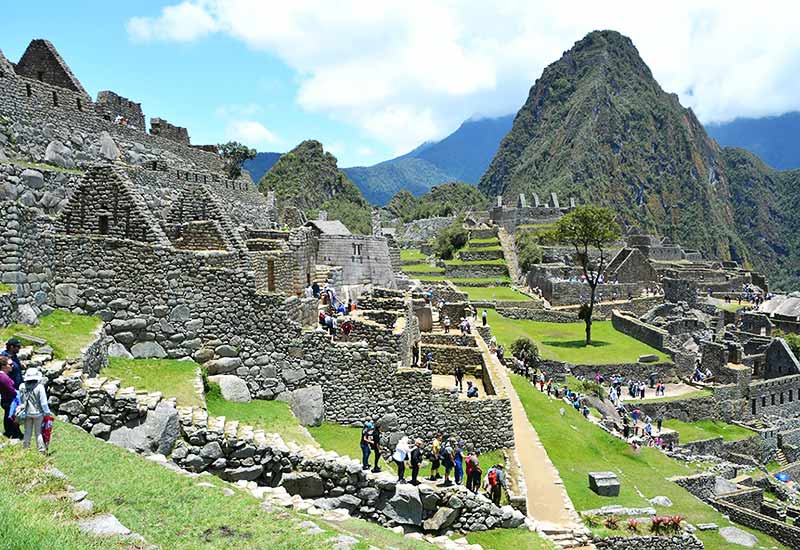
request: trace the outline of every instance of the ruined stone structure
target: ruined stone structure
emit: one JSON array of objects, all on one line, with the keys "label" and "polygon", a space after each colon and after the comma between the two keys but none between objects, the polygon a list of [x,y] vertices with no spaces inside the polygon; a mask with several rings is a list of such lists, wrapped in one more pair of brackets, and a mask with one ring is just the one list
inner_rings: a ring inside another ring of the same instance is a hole
[{"label": "ruined stone structure", "polygon": [[143,133],[146,129],[145,118],[140,104],[117,94],[112,91],[99,91],[97,97],[95,107],[96,111],[108,120],[114,121],[119,116],[127,120],[130,127],[141,130]]},{"label": "ruined stone structure", "polygon": [[556,194],[552,193],[547,202],[541,203],[538,196],[535,192],[532,198],[534,202],[530,203],[524,194],[519,195],[515,206],[505,206],[501,196],[497,197],[496,203],[489,211],[489,217],[496,225],[502,227],[511,234],[521,225],[532,224],[545,224],[554,222],[575,206],[575,200],[571,199],[568,207],[561,205]]},{"label": "ruined stone structure", "polygon": [[190,143],[190,139],[186,128],[173,125],[161,118],[151,118],[151,128],[150,133],[156,136],[160,136],[182,144],[189,145]]}]

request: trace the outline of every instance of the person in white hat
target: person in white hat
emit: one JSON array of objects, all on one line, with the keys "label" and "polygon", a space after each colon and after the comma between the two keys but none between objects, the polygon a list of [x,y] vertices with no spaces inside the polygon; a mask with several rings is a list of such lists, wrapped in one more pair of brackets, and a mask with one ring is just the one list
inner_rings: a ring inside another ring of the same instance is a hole
[{"label": "person in white hat", "polygon": [[19,390],[19,406],[17,410],[17,418],[24,417],[24,428],[23,447],[29,449],[32,435],[35,436],[38,450],[42,453],[46,453],[46,448],[42,434],[42,425],[43,417],[51,415],[44,385],[41,381],[42,375],[38,368],[29,368],[24,374],[24,381]]}]

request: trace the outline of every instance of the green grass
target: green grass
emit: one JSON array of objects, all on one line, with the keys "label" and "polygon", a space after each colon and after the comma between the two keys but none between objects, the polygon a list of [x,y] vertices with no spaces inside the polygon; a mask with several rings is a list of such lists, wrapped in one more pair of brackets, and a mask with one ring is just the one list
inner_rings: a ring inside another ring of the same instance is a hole
[{"label": "green grass", "polygon": [[467,242],[472,243],[485,243],[483,244],[490,243],[500,243],[499,239],[496,237],[491,237],[487,238],[472,238]]},{"label": "green grass", "polygon": [[736,303],[737,302],[733,302],[715,306],[719,309],[731,312],[735,312],[743,308],[752,306],[752,304],[748,302],[744,302],[740,304]]},{"label": "green grass", "polygon": [[424,263],[416,264],[402,266],[402,271],[408,273],[444,273],[444,268],[439,267]]},{"label": "green grass", "polygon": [[[535,429],[551,460],[558,470],[565,488],[577,510],[587,510],[613,504],[632,507],[649,506],[647,499],[660,495],[668,497],[673,503],[672,507],[656,507],[658,513],[672,515],[679,514],[692,524],[712,522],[722,527],[731,524],[722,515],[668,479],[673,476],[690,475],[694,473],[686,464],[679,462],[652,448],[641,448],[637,454],[624,441],[609,434],[587,421],[576,411],[557,400],[552,400],[534,388],[529,381],[518,375],[511,375],[512,383],[519,396],[529,420]],[[590,471],[614,471],[620,479],[621,488],[619,497],[602,497],[589,490],[587,475]],[[707,550],[723,550],[730,547],[717,532],[708,531],[695,533],[704,543]],[[763,534],[746,529],[756,535],[761,545],[767,547],[782,547],[777,542]]]},{"label": "green grass", "polygon": [[302,445],[313,444],[314,440],[307,433],[294,416],[289,405],[281,401],[254,400],[248,403],[237,403],[226,401],[222,398],[218,385],[212,383],[206,397],[208,413],[212,416],[222,416],[239,421],[242,425],[250,425],[258,429],[280,434],[285,441],[292,441]]},{"label": "green grass", "polygon": [[400,249],[400,257],[401,261],[418,261],[422,262],[426,260],[427,256],[417,249]]},{"label": "green grass", "polygon": [[124,359],[111,357],[109,361],[109,366],[104,369],[101,374],[109,378],[117,378],[121,380],[122,387],[131,386],[138,390],[146,390],[150,392],[160,391],[164,397],[175,397],[179,406],[203,406],[203,399],[197,394],[194,383],[199,365],[191,361],[180,361],[168,359]]},{"label": "green grass", "polygon": [[[99,440],[69,424],[59,424],[54,431],[51,462],[68,476],[70,484],[87,492],[99,511],[112,513],[126,526],[145,537],[148,542],[166,549],[229,550],[233,545],[245,548],[269,548],[275,550],[312,550],[333,548],[332,536],[357,532],[365,537],[352,549],[366,550],[376,542],[383,547],[394,546],[401,550],[419,550],[432,548],[426,543],[411,541],[378,526],[358,520],[351,520],[342,525],[332,526],[316,518],[310,518],[326,531],[318,535],[301,534],[295,526],[307,517],[290,511],[264,512],[258,500],[246,493],[238,491],[232,496],[224,496],[220,488],[227,485],[211,475],[202,479],[216,487],[202,487],[197,485],[198,480],[180,475],[125,450]],[[21,486],[31,474],[18,460],[12,460],[21,450],[0,449],[0,469],[4,463],[19,472]],[[369,537],[373,534],[378,537],[374,543]],[[45,545],[31,548],[52,548]],[[87,545],[74,548],[93,548]],[[4,474],[0,483],[8,478]],[[96,546],[101,549],[113,546]]]},{"label": "green grass", "polygon": [[[446,279],[457,285],[470,284],[474,284],[490,286],[495,286],[512,283],[510,277],[506,276],[500,276],[496,277],[474,278],[457,278],[449,277]],[[414,277],[423,281],[441,281],[445,279],[440,275],[421,275]]]},{"label": "green grass", "polygon": [[702,420],[689,423],[673,419],[665,419],[664,426],[678,432],[680,436],[680,442],[685,443],[713,438],[721,436],[727,441],[736,441],[748,438],[757,434],[749,429],[734,424],[730,424],[713,420]]},{"label": "green grass", "polygon": [[456,258],[445,261],[446,265],[457,266],[465,265],[466,266],[491,265],[505,265],[507,261],[503,258],[499,258],[490,260],[471,260],[467,261]]},{"label": "green grass", "polygon": [[85,172],[77,169],[69,169],[54,165],[43,163],[38,163],[15,159],[8,159],[10,163],[17,166],[38,170],[62,172],[64,173],[81,175]]},{"label": "green grass", "polygon": [[[360,461],[362,456],[360,447],[361,433],[361,428],[356,426],[345,426],[333,423],[324,422],[320,427],[308,427],[310,433],[323,449],[336,452],[340,455],[345,455]],[[385,470],[395,471],[394,464],[381,459],[379,462],[380,467]],[[370,464],[374,464],[374,457],[370,456]]]},{"label": "green grass", "polygon": [[55,358],[63,359],[79,357],[81,350],[93,341],[95,332],[102,322],[98,317],[79,315],[61,310],[55,310],[49,315],[40,318],[40,324],[34,327],[20,324],[14,324],[0,330],[0,340],[5,341],[16,334],[25,334],[47,340],[47,344],[53,348]]},{"label": "green grass", "polygon": [[525,529],[497,529],[488,531],[470,533],[466,537],[470,544],[480,544],[484,550],[506,550],[510,549],[527,550],[555,550],[556,546],[542,537],[536,532]]},{"label": "green grass", "polygon": [[514,340],[521,337],[531,338],[537,343],[541,355],[546,359],[558,360],[578,364],[595,364],[636,363],[640,355],[655,354],[662,361],[670,361],[665,354],[635,339],[615,330],[609,321],[594,321],[592,335],[593,344],[589,347],[585,346],[585,326],[582,322],[572,323],[550,323],[525,320],[516,320],[503,317],[492,310],[488,310],[488,321],[498,342],[508,349]]},{"label": "green grass", "polygon": [[470,300],[479,301],[530,301],[532,298],[507,286],[488,286],[486,287],[459,287],[458,290],[467,293]]},{"label": "green grass", "polygon": [[465,250],[470,252],[493,251],[502,251],[502,247],[498,240],[498,245],[476,247],[472,246],[468,243],[468,244]]},{"label": "green grass", "polygon": [[648,398],[642,400],[640,399],[630,399],[626,400],[626,403],[640,403],[663,402],[677,401],[681,400],[702,398],[712,396],[713,392],[711,390],[703,389],[684,394],[670,397]]},{"label": "green grass", "polygon": [[4,283],[0,283],[0,294],[9,294],[11,293],[16,289],[12,286]]}]

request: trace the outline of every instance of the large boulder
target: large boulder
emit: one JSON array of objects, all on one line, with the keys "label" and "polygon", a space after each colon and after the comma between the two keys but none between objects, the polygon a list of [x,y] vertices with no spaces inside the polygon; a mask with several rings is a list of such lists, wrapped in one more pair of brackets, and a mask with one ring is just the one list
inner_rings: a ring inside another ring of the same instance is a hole
[{"label": "large boulder", "polygon": [[116,161],[120,155],[120,151],[110,134],[106,131],[103,131],[100,136],[100,155],[107,160],[112,161]]},{"label": "large boulder", "polygon": [[395,489],[395,493],[387,502],[382,511],[390,519],[400,524],[413,525],[422,526],[422,521],[423,509],[418,488],[410,484],[398,484]]},{"label": "large boulder", "polygon": [[41,189],[44,185],[44,181],[43,174],[39,171],[31,169],[25,169],[20,175],[19,177],[22,183],[29,187],[33,189]]},{"label": "large boulder", "polygon": [[721,537],[731,544],[746,547],[753,547],[758,543],[758,539],[753,535],[743,530],[733,526],[727,526],[718,530]]},{"label": "large boulder", "polygon": [[54,294],[56,305],[62,307],[72,307],[76,305],[78,301],[78,288],[76,284],[68,283],[62,283],[55,285]]},{"label": "large boulder", "polygon": [[162,401],[154,410],[149,411],[144,422],[135,428],[122,427],[112,431],[109,437],[109,441],[119,446],[139,452],[152,452],[164,455],[169,454],[180,433],[180,428],[178,412],[173,405]]},{"label": "large boulder", "polygon": [[75,168],[75,163],[72,157],[72,151],[61,142],[57,140],[53,140],[48,145],[46,149],[44,158],[45,162],[51,164],[65,168]]},{"label": "large boulder", "polygon": [[324,402],[322,388],[319,386],[314,386],[292,390],[289,401],[292,411],[300,423],[304,426],[320,426],[324,418]]},{"label": "large boulder", "polygon": [[601,496],[618,496],[620,491],[620,483],[616,475],[612,472],[592,472],[588,473],[590,489]]},{"label": "large boulder", "polygon": [[427,531],[437,532],[447,528],[453,523],[458,516],[458,511],[448,507],[440,507],[433,516],[423,522],[423,529]]},{"label": "large boulder", "polygon": [[36,311],[31,304],[23,304],[18,306],[17,313],[17,320],[19,323],[31,326],[35,326],[39,323],[38,318]]},{"label": "large boulder", "polygon": [[250,402],[252,398],[246,382],[237,376],[231,375],[215,375],[209,377],[209,381],[218,384],[223,398],[227,401],[242,403]]},{"label": "large boulder", "polygon": [[168,355],[161,345],[154,341],[145,341],[133,345],[131,349],[131,353],[135,359],[154,358],[164,358]]},{"label": "large boulder", "polygon": [[114,342],[109,345],[108,352],[108,357],[113,357],[127,359],[133,359],[133,356],[122,343]]},{"label": "large boulder", "polygon": [[291,472],[283,475],[281,483],[288,493],[292,495],[298,495],[304,498],[315,498],[323,496],[324,492],[324,486],[322,478],[318,474],[311,472]]},{"label": "large boulder", "polygon": [[241,359],[237,357],[223,357],[209,361],[204,364],[209,374],[223,374],[236,371],[238,368],[243,366],[243,363]]}]

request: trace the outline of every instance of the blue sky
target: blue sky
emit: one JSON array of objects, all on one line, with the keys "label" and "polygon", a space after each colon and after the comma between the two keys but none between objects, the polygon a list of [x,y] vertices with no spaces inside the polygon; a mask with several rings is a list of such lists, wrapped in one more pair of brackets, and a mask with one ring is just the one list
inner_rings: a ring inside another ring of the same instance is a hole
[{"label": "blue sky", "polygon": [[800,1],[765,0],[755,3],[742,0],[679,0],[661,5],[633,0],[618,0],[612,4],[587,0],[557,3],[546,0],[406,0],[399,2],[372,0],[188,0],[124,2],[10,2],[0,21],[0,49],[15,62],[31,38],[50,38],[92,95],[106,88],[142,103],[147,118],[158,116],[189,129],[193,143],[204,144],[236,139],[263,151],[287,151],[304,139],[318,139],[339,158],[340,166],[369,165],[406,152],[425,141],[445,137],[467,118],[515,113],[543,68],[593,29],[615,29],[630,37],[664,89],[677,95],[705,123],[771,115],[800,109],[800,33],[796,32]]}]

